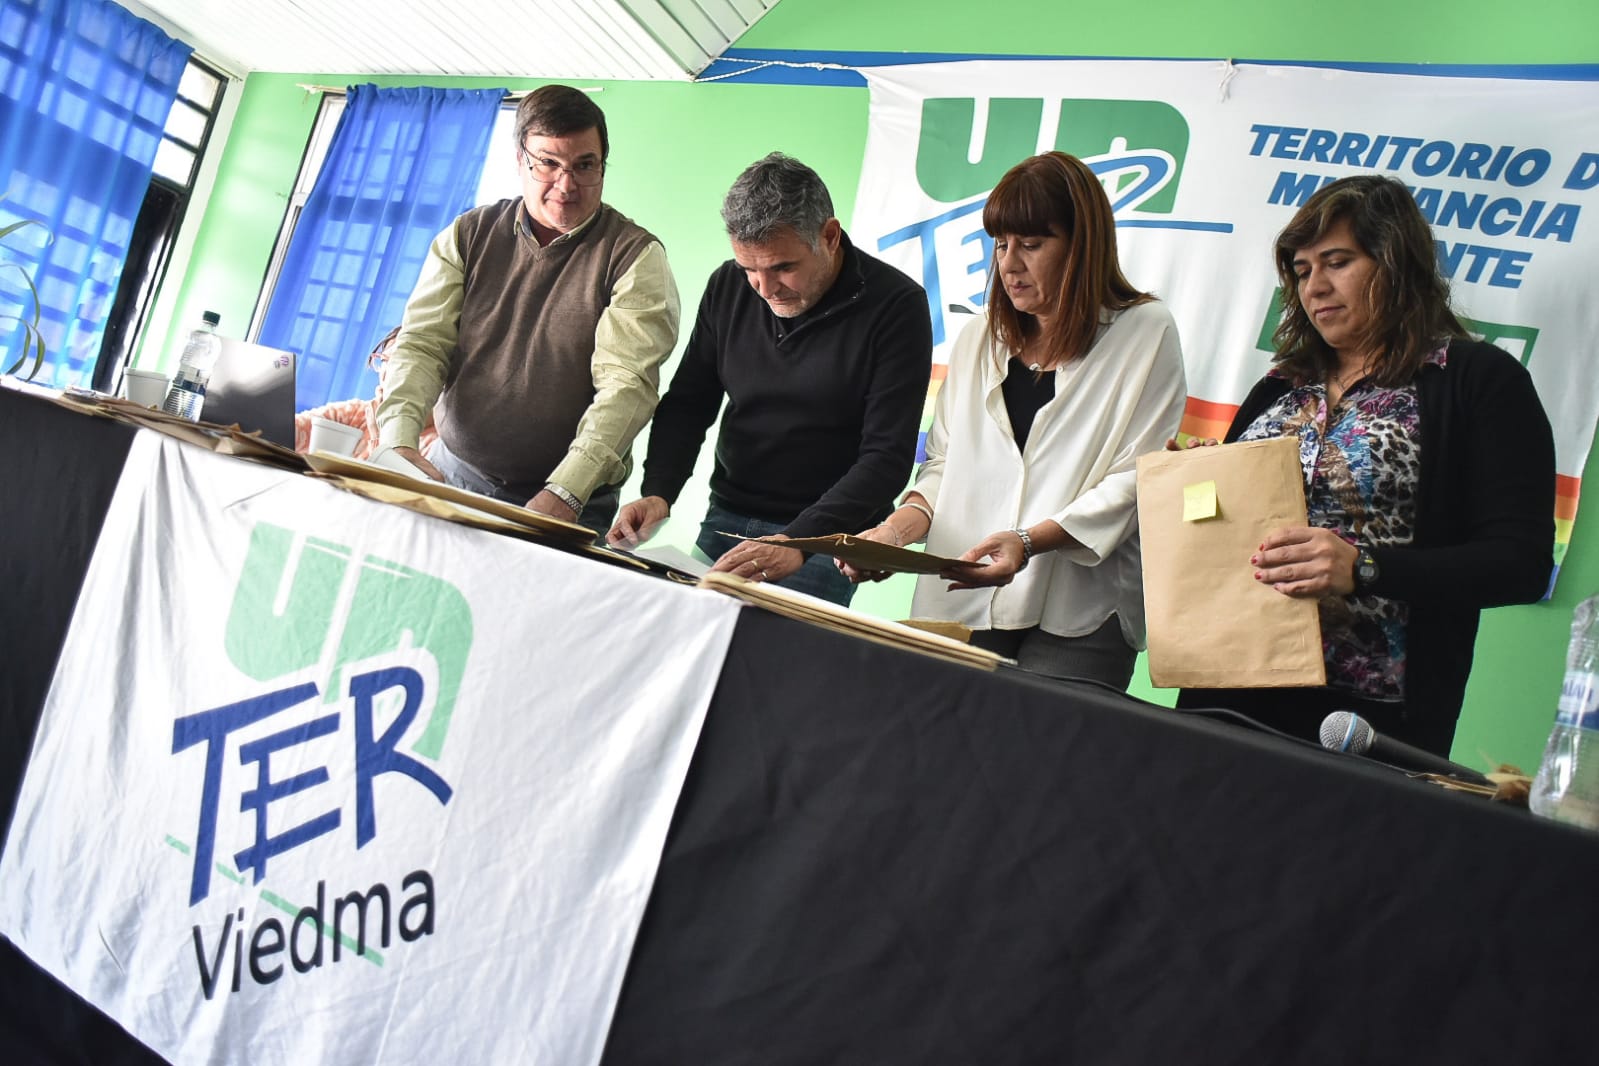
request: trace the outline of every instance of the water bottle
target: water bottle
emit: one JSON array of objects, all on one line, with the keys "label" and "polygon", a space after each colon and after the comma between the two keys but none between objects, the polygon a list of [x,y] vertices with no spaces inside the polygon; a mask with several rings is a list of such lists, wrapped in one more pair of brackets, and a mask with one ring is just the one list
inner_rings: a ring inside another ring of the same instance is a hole
[{"label": "water bottle", "polygon": [[193,421],[199,421],[209,376],[220,354],[221,343],[215,332],[221,318],[215,311],[205,311],[202,317],[202,325],[190,332],[183,350],[179,367],[173,379],[162,408],[165,413]]},{"label": "water bottle", "polygon": [[1583,600],[1574,611],[1565,675],[1556,718],[1528,800],[1533,811],[1541,816],[1592,829],[1599,829],[1599,594]]}]

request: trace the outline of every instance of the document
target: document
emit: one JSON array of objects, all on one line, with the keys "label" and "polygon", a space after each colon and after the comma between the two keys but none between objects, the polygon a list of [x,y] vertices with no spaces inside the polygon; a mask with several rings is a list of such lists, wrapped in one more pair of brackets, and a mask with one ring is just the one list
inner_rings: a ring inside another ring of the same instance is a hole
[{"label": "document", "polygon": [[468,510],[485,513],[507,523],[549,538],[580,544],[592,541],[597,533],[575,523],[558,519],[484,495],[432,480],[398,456],[390,456],[391,461],[410,468],[410,473],[384,465],[319,452],[305,457],[305,461],[318,474],[339,479],[346,487],[363,482],[432,499],[441,505],[433,512],[447,518],[452,511]]},{"label": "document", "polygon": [[700,585],[785,616],[871,641],[989,670],[1006,661],[996,654],[920,625],[891,622],[869,617],[818,598],[768,583],[748,581],[733,574],[713,571],[701,578]]},{"label": "document", "polygon": [[849,534],[837,534],[805,538],[780,539],[769,537],[749,538],[730,533],[721,534],[736,539],[778,544],[803,551],[828,555],[861,569],[894,573],[935,574],[950,568],[974,568],[982,565],[868,540]]},{"label": "document", "polygon": [[1256,580],[1249,560],[1268,531],[1307,524],[1303,480],[1296,439],[1277,439],[1152,453],[1139,458],[1137,465],[1138,504],[1151,683],[1158,687],[1239,688],[1323,685],[1325,672],[1316,599],[1289,597]]}]

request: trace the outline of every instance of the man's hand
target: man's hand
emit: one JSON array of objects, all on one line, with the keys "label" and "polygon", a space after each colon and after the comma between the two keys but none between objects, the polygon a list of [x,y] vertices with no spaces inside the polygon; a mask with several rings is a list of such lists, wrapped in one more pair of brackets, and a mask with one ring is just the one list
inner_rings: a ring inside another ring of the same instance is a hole
[{"label": "man's hand", "polygon": [[[952,581],[949,591],[1008,585],[1025,564],[1025,554],[1022,540],[1015,531],[1007,530],[992,534],[960,556],[961,561],[981,564],[975,567],[949,568],[939,574],[941,578]],[[983,565],[983,559],[991,560]]]},{"label": "man's hand", "polygon": [[[805,561],[804,553],[796,549],[782,547],[778,544],[750,541],[744,541],[737,544],[720,558],[712,568],[713,571],[732,573],[752,581],[776,582],[799,570]],[[775,539],[790,539],[783,535],[774,535]]]},{"label": "man's hand", "polygon": [[629,503],[620,509],[615,523],[607,535],[606,540],[612,546],[622,548],[632,548],[650,539],[670,514],[670,505],[664,498],[657,496],[647,496]]},{"label": "man's hand", "polygon": [[558,519],[569,522],[577,522],[578,513],[558,496],[547,489],[542,489],[524,505],[528,509]]},{"label": "man's hand", "polygon": [[1346,596],[1354,592],[1354,566],[1359,554],[1358,549],[1330,530],[1306,526],[1278,529],[1269,534],[1250,561],[1255,568],[1255,578],[1279,592],[1294,597],[1320,598],[1327,595]]},{"label": "man's hand", "polygon": [[396,446],[392,449],[392,453],[404,459],[416,467],[433,480],[441,482],[446,482],[445,476],[414,447],[402,446]]}]

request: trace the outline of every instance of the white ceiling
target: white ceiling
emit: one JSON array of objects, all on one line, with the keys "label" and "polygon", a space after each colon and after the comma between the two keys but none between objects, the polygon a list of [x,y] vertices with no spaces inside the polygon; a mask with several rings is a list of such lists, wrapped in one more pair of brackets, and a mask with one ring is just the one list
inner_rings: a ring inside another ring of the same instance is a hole
[{"label": "white ceiling", "polygon": [[119,0],[125,7],[195,46],[197,55],[240,75],[256,72],[357,75],[385,74],[570,79],[689,80],[717,57],[780,0]]}]

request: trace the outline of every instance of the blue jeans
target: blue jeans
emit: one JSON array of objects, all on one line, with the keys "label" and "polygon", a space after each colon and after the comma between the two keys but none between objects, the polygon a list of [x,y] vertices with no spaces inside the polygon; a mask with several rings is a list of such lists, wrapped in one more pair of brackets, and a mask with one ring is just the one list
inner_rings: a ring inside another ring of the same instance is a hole
[{"label": "blue jeans", "polygon": [[[522,507],[544,487],[543,483],[533,486],[510,484],[484,474],[451,452],[440,437],[431,447],[428,458],[451,485]],[[595,543],[602,546],[619,507],[619,486],[602,486],[595,491],[576,518],[576,523],[597,532]]]},{"label": "blue jeans", "polygon": [[[713,563],[739,542],[732,538],[718,535],[725,532],[738,534],[745,537],[760,537],[784,532],[785,525],[737,514],[711,502],[695,544]],[[837,569],[831,556],[816,554],[809,557],[799,570],[774,584],[847,607],[856,587]]]}]

